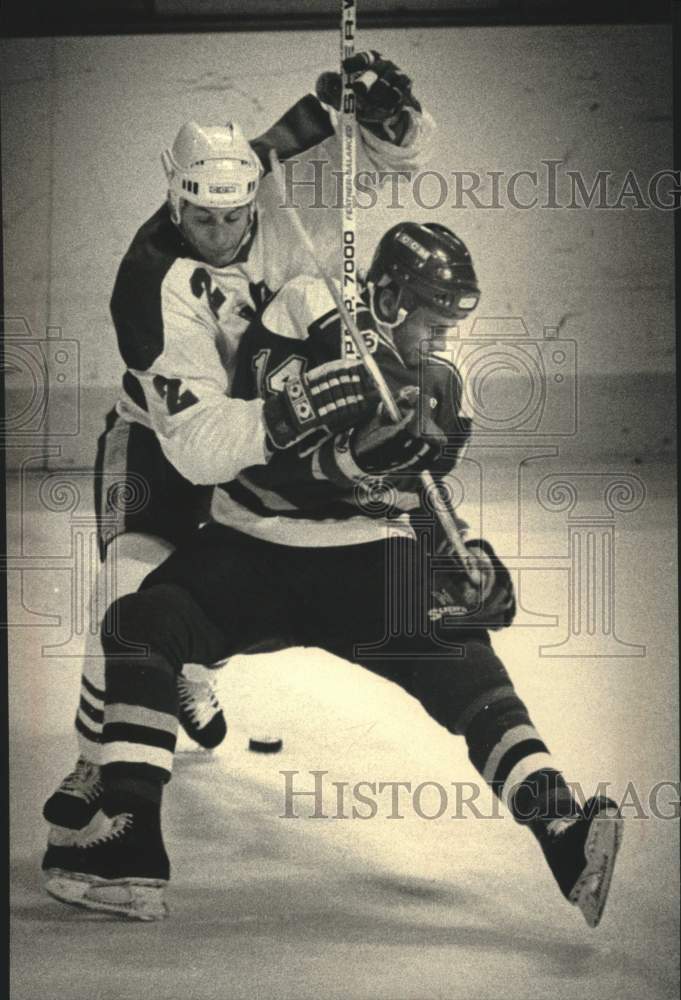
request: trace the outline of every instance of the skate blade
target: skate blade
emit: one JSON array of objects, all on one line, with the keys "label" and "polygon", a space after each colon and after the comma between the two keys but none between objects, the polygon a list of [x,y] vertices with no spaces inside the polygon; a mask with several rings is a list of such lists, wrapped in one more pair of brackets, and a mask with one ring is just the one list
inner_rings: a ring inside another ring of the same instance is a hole
[{"label": "skate blade", "polygon": [[592,928],[598,926],[606,904],[617,854],[622,841],[623,831],[623,823],[622,818],[612,813],[594,818],[584,848],[587,863],[581,875],[570,894],[570,901],[580,909],[588,925]]},{"label": "skate blade", "polygon": [[89,875],[51,869],[46,873],[45,888],[48,894],[59,901],[75,907],[140,921],[153,921],[165,919],[169,912],[163,896],[167,881],[141,878],[108,880]]}]

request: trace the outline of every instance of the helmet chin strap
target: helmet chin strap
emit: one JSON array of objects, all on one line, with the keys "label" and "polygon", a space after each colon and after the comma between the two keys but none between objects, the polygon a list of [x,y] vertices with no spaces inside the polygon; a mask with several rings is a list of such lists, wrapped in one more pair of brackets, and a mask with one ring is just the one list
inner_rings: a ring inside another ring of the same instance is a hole
[{"label": "helmet chin strap", "polygon": [[171,221],[179,228],[181,224],[180,211],[179,207],[176,206],[169,190],[167,200]]},{"label": "helmet chin strap", "polygon": [[253,227],[256,213],[255,202],[251,201],[248,205],[248,221],[241,238],[234,252],[234,256],[236,256],[251,234]]}]

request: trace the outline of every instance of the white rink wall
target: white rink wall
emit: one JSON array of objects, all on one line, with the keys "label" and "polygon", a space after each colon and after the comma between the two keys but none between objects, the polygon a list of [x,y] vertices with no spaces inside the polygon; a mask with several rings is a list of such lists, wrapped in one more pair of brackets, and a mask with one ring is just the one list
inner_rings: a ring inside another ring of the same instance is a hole
[{"label": "white rink wall", "polygon": [[[401,217],[431,218],[452,226],[468,243],[484,290],[477,323],[460,330],[469,352],[478,339],[498,360],[492,381],[485,382],[482,425],[508,428],[517,414],[530,414],[522,436],[559,431],[560,452],[589,460],[608,453],[632,462],[674,453],[674,373],[673,212],[650,207],[649,179],[672,166],[671,36],[666,26],[562,27],[365,31],[360,44],[380,50],[413,75],[416,93],[440,126],[429,169],[440,173],[422,178],[416,193],[429,209],[414,204],[408,184],[400,187],[403,209],[390,208],[392,191],[385,191],[375,208],[359,213],[364,260],[376,236]],[[250,136],[257,135],[311,87],[320,72],[337,64],[337,35],[333,32],[283,32],[20,40],[2,41],[2,179],[6,316],[11,317],[7,380],[11,467],[44,448],[36,463],[54,468],[91,466],[95,440],[123,372],[107,307],[118,263],[136,229],[160,205],[165,193],[159,154],[186,118],[215,123],[235,116]],[[611,171],[605,199],[616,204],[628,171],[632,171],[643,195],[622,199],[620,208],[540,208],[551,197],[546,180],[546,161],[556,161],[556,204],[570,204],[569,170],[579,171],[589,189],[598,171]],[[462,192],[451,171],[480,173],[479,202],[493,205],[492,173],[499,173],[498,208],[481,208]],[[49,402],[37,347],[48,327],[58,327],[65,343],[48,346]],[[523,209],[512,206],[511,174],[537,170],[537,182],[519,175],[515,190],[518,202],[538,198],[538,207]],[[564,351],[542,342],[548,329],[572,346]],[[540,372],[547,376],[533,394],[527,383]],[[660,183],[659,198],[669,199],[669,179]]]}]

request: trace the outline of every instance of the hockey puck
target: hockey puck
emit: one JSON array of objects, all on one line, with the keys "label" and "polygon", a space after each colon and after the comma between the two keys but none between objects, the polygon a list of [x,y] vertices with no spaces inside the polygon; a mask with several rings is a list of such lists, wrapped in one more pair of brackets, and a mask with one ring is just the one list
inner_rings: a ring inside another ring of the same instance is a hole
[{"label": "hockey puck", "polygon": [[267,736],[257,738],[249,738],[248,749],[251,751],[261,753],[276,753],[282,750],[283,744],[283,739]]}]

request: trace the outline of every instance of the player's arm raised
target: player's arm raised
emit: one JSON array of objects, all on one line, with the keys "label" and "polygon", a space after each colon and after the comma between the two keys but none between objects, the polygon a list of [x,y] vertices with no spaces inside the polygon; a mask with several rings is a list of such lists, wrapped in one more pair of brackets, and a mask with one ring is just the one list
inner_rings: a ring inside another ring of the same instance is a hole
[{"label": "player's arm raised", "polygon": [[[356,96],[357,122],[360,127],[361,149],[371,165],[381,170],[411,170],[422,166],[430,152],[430,143],[436,127],[433,118],[414,95],[410,77],[394,63],[377,52],[373,51],[358,53],[345,60],[343,67],[351,76],[351,85]],[[341,90],[341,77],[337,72],[326,72],[319,77],[316,87],[317,95],[324,104],[336,111],[340,110]]]},{"label": "player's arm raised", "polygon": [[[305,227],[314,237],[320,262],[332,273],[336,273],[338,261],[339,215],[339,180],[343,166],[339,116],[340,78],[339,73],[325,73],[317,83],[318,98],[310,94],[279,121],[288,120],[285,128],[276,126],[252,143],[267,173],[270,169],[269,148],[275,148],[280,160],[293,158],[295,163],[286,169],[287,198],[283,201],[277,185],[270,175],[264,177],[259,196],[262,205],[267,208],[273,233],[273,248],[284,245],[288,248],[282,281],[303,273],[316,273],[299,239],[293,232],[290,205],[297,205]],[[423,167],[431,154],[435,123],[413,95],[409,78],[390,61],[379,58],[371,69],[357,72],[354,85],[362,97],[358,119],[357,165],[358,177],[377,190],[395,183],[395,179]],[[306,135],[324,136],[322,141],[300,140]],[[359,54],[355,60],[362,59],[369,54]]]},{"label": "player's arm raised", "polygon": [[[422,164],[427,154],[436,123],[412,93],[412,81],[399,67],[376,52],[362,52],[352,57],[343,64],[354,76],[352,87],[356,93],[361,144],[371,165],[384,170],[413,168]],[[338,72],[325,72],[318,77],[314,94],[310,93],[301,98],[264,132],[250,142],[259,157],[266,174],[270,168],[269,150],[275,149],[281,161],[299,156],[333,137],[337,131],[341,94],[341,78]]]}]

